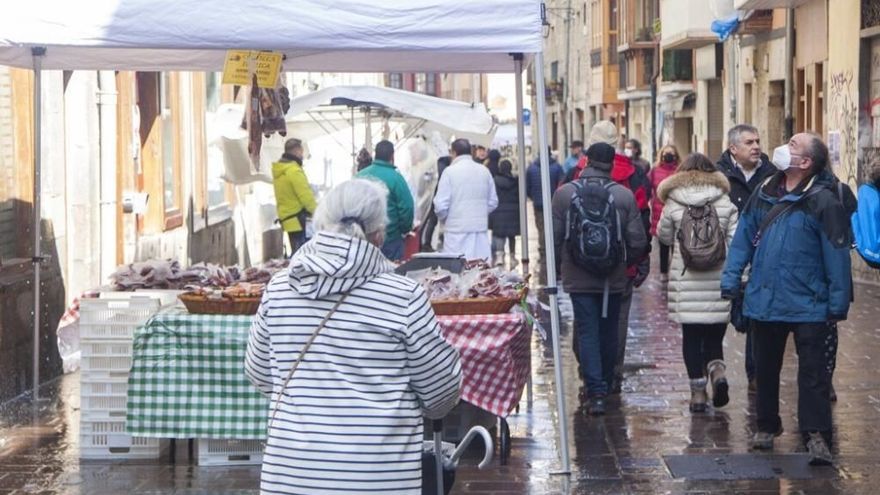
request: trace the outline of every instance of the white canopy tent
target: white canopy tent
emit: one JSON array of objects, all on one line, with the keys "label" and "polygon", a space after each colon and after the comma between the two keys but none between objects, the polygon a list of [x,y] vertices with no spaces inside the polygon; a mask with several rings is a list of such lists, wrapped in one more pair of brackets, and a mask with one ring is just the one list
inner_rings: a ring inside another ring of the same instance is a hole
[{"label": "white canopy tent", "polygon": [[[543,5],[539,0],[391,0],[381,3],[362,0],[340,0],[330,3],[319,0],[266,0],[249,6],[233,0],[219,0],[209,3],[193,0],[92,0],[86,9],[81,3],[64,0],[33,0],[5,13],[0,20],[0,63],[35,70],[34,114],[36,130],[41,129],[41,69],[78,70],[221,71],[227,49],[274,50],[285,54],[285,70],[337,72],[515,72],[518,115],[522,115],[522,70],[526,57],[534,56],[536,94],[544,95],[542,40]],[[550,303],[562,473],[570,473],[567,426],[559,338],[554,249],[551,242],[545,249]],[[41,132],[34,132],[34,396],[39,386],[39,366],[40,208]],[[545,99],[538,98],[537,117],[541,168],[548,169]],[[524,265],[528,267],[525,210],[524,173],[520,189]],[[544,208],[545,239],[553,239],[550,208]],[[519,163],[525,164],[523,127],[519,120]],[[542,175],[542,194],[547,199],[551,194],[548,173]]]}]

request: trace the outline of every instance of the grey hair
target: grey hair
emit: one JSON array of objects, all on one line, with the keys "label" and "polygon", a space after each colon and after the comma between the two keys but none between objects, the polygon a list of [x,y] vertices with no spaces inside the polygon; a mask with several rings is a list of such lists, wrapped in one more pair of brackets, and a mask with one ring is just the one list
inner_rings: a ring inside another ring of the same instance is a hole
[{"label": "grey hair", "polygon": [[727,134],[727,138],[728,146],[738,145],[740,142],[741,135],[746,132],[752,133],[759,136],[759,132],[757,128],[749,124],[738,124],[730,129]]},{"label": "grey hair", "polygon": [[820,135],[811,131],[804,132],[810,137],[810,145],[805,154],[810,158],[813,164],[811,172],[818,173],[827,168],[829,160],[829,152],[828,148],[823,141]]},{"label": "grey hair", "polygon": [[387,223],[387,189],[381,182],[364,179],[352,179],[338,185],[328,192],[326,196],[322,198],[315,212],[314,219],[316,231],[323,231],[341,234],[363,239],[370,235],[385,230]]}]

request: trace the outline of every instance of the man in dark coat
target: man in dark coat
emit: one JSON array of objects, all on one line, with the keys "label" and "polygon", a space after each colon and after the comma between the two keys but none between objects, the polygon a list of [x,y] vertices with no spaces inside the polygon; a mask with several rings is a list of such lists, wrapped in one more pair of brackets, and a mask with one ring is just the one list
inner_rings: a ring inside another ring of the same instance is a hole
[{"label": "man in dark coat", "polygon": [[[729,198],[737,208],[738,212],[742,214],[743,208],[752,194],[768,177],[773,175],[776,171],[766,154],[762,152],[757,128],[748,124],[739,124],[730,129],[728,133],[728,149],[724,151],[716,165],[719,171],[726,175],[730,183],[730,189]],[[738,331],[744,331],[746,335],[745,367],[749,385],[748,389],[751,394],[755,392],[755,366],[751,332],[749,328],[737,328]]]}]

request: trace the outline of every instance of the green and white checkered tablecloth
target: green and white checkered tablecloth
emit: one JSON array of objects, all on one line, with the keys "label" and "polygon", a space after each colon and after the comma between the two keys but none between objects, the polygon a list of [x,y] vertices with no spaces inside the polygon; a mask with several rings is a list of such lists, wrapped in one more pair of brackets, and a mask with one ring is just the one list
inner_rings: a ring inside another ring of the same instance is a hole
[{"label": "green and white checkered tablecloth", "polygon": [[133,362],[129,380],[126,427],[129,434],[140,437],[178,438],[263,439],[266,433],[268,401],[248,380],[244,371],[246,345],[252,317],[235,315],[192,315],[181,309],[172,309],[158,313],[134,333]]}]

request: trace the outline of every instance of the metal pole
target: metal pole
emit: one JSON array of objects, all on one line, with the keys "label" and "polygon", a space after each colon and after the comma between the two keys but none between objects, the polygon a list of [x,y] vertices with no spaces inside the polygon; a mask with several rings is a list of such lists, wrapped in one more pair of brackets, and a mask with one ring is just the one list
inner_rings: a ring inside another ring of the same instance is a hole
[{"label": "metal pole", "polygon": [[[562,114],[560,121],[562,122],[564,128],[563,137],[563,152],[567,158],[569,150],[569,145],[571,141],[571,132],[569,112],[569,103],[570,87],[572,79],[570,76],[570,57],[571,35],[572,13],[572,1],[568,0],[565,15],[566,34],[565,53],[565,78],[563,81]],[[559,156],[563,156],[561,152]]]},{"label": "metal pole", "polygon": [[34,402],[39,400],[40,368],[40,349],[41,315],[40,311],[41,301],[41,263],[42,259],[41,246],[41,205],[40,201],[41,191],[41,117],[42,97],[41,90],[42,76],[41,72],[42,58],[47,50],[43,47],[34,47],[32,51],[34,74],[34,97],[33,112],[34,131],[33,140],[34,165],[33,188],[33,255],[32,259],[33,271],[33,309],[34,315],[33,322],[33,381],[32,385]]},{"label": "metal pole", "polygon": [[568,418],[566,413],[561,351],[560,346],[560,323],[559,319],[556,271],[552,217],[550,204],[552,191],[550,187],[549,160],[547,145],[547,133],[544,73],[544,60],[543,53],[539,52],[536,56],[535,67],[535,75],[537,98],[537,115],[541,176],[542,197],[544,201],[545,260],[547,275],[547,286],[545,290],[549,297],[553,350],[561,459],[562,463],[561,470],[553,474],[570,474],[570,466],[568,432]]},{"label": "metal pole", "polygon": [[[785,57],[784,101],[785,123],[784,134],[782,142],[786,142],[792,137],[794,129],[793,98],[794,98],[793,77],[794,25],[794,9],[786,9],[786,16]],[[732,89],[738,86],[733,84]]]},{"label": "metal pole", "polygon": [[526,189],[526,173],[527,167],[525,153],[525,140],[523,114],[523,54],[514,54],[514,62],[517,120],[517,149],[519,165],[519,189],[521,248],[522,273],[525,275],[529,273],[529,257],[528,224]]},{"label": "metal pole", "polygon": [[[521,269],[524,276],[529,273],[528,232],[528,223],[526,189],[526,169],[524,135],[523,106],[523,83],[522,79],[523,69],[523,57],[521,53],[513,54],[514,60],[517,121],[517,148],[519,164],[519,211],[521,242]],[[532,372],[529,368],[529,379],[527,383],[527,403],[530,409],[533,402]]]},{"label": "metal pole", "polygon": [[354,106],[350,107],[351,119],[351,147],[352,169],[352,177],[357,173],[357,159],[356,161],[357,154],[355,140],[356,142],[355,116],[355,111]]}]

